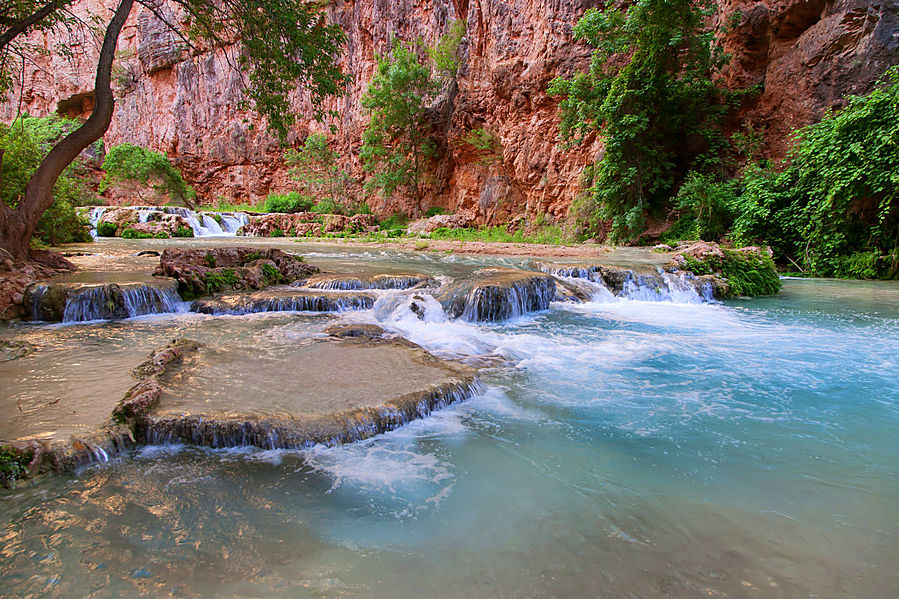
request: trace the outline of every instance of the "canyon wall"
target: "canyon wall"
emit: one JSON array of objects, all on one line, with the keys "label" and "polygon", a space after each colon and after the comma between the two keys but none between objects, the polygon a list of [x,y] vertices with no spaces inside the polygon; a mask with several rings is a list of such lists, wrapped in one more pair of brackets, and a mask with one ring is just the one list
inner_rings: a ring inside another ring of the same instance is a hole
[{"label": "canyon wall", "polygon": [[[340,114],[336,121],[320,124],[301,119],[286,142],[297,148],[309,132],[339,128],[332,141],[358,185],[363,178],[358,153],[365,120],[359,101],[376,67],[376,56],[388,52],[393,39],[436,41],[456,19],[467,23],[456,84],[447,84],[432,105],[434,127],[442,141],[440,158],[434,165],[426,204],[457,212],[471,222],[493,224],[541,215],[550,220],[564,217],[578,191],[581,169],[601,155],[601,142],[594,137],[570,151],[559,146],[555,103],[544,91],[553,77],[569,75],[587,64],[590,50],[571,40],[572,26],[587,8],[602,4],[594,0],[367,0],[336,0],[328,4],[329,18],[343,27],[349,38],[342,64],[353,77],[346,95],[326,106]],[[120,39],[114,78],[118,98],[113,123],[105,137],[106,146],[129,142],[165,152],[181,168],[203,200],[255,200],[293,186],[282,159],[283,147],[257,116],[241,108],[241,77],[230,65],[234,48],[196,54],[189,51],[160,19],[138,5]],[[722,77],[733,88],[762,84],[763,91],[744,113],[766,140],[765,152],[770,158],[784,155],[792,129],[816,120],[848,93],[868,92],[888,66],[899,62],[899,9],[896,1],[856,0],[719,0],[718,18],[732,25],[722,42],[733,58]],[[12,96],[0,115],[8,122],[19,108],[36,116],[56,112],[76,117],[90,113],[96,43],[87,39],[66,41],[83,58],[71,60],[54,52],[24,69],[24,94]],[[482,126],[500,138],[502,156],[486,163],[462,139],[466,132]],[[369,197],[369,204],[380,215],[412,208],[412,202],[398,194],[391,198]],[[78,11],[106,15],[114,0],[81,0]],[[31,40],[51,48],[59,40],[41,32]],[[163,4],[167,20],[179,21],[178,12]],[[301,114],[310,112],[300,93],[295,100]]]}]

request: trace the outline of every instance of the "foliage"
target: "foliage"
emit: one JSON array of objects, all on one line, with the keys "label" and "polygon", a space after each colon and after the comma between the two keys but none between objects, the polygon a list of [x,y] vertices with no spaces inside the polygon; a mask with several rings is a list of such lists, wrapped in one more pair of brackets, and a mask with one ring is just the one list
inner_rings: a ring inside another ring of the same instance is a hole
[{"label": "foliage", "polygon": [[233,269],[225,268],[218,271],[209,272],[204,276],[204,281],[206,288],[209,293],[216,293],[226,288],[230,288],[239,283],[241,279]]},{"label": "foliage", "polygon": [[105,157],[102,168],[105,172],[100,188],[101,193],[105,191],[115,182],[133,182],[146,186],[176,202],[191,204],[191,200],[196,196],[195,192],[184,180],[181,174],[164,154],[146,149],[132,144],[124,144],[111,148]]},{"label": "foliage", "polygon": [[[27,115],[18,119],[8,126],[0,125],[0,149],[2,153],[2,170],[0,174],[0,198],[7,206],[15,208],[23,198],[28,181],[46,154],[55,143],[78,125],[77,121],[54,116],[36,118]],[[76,214],[75,207],[91,203],[91,194],[78,176],[86,167],[84,159],[79,159],[64,171],[53,188],[54,202],[49,209],[45,211],[37,225],[35,235],[38,240],[50,245],[57,245],[63,243],[91,241],[88,221]]]},{"label": "foliage", "polygon": [[778,256],[783,256],[809,273],[821,276],[899,278],[899,114],[899,67],[889,71],[882,84],[865,97],[850,97],[843,109],[798,132],[794,149],[780,171],[772,167],[752,166],[743,176],[745,190],[734,207],[733,237],[742,243],[762,238],[770,243]]},{"label": "foliage", "polygon": [[154,234],[148,232],[140,231],[134,229],[130,227],[128,227],[123,230],[121,237],[127,239],[146,239],[153,238]]},{"label": "foliage", "polygon": [[742,186],[739,178],[726,181],[718,181],[712,176],[691,171],[674,200],[674,205],[680,214],[680,219],[660,238],[664,242],[683,240],[704,240],[715,241],[725,236],[734,222],[735,212]]},{"label": "foliage", "polygon": [[329,200],[333,204],[342,206],[347,204],[349,176],[345,169],[338,163],[338,153],[330,148],[326,136],[319,133],[313,133],[308,136],[301,151],[288,151],[284,157],[291,168],[290,173],[292,178],[309,194]]},{"label": "foliage", "polygon": [[364,168],[373,175],[366,184],[366,189],[380,189],[387,198],[399,188],[405,188],[414,199],[419,213],[422,212],[422,186],[425,160],[434,155],[434,145],[427,135],[429,128],[426,111],[426,101],[434,93],[436,86],[427,66],[421,63],[412,48],[397,42],[389,55],[379,57],[376,72],[361,101],[369,116],[369,122],[363,133],[360,153]]},{"label": "foliage", "polygon": [[434,216],[441,215],[450,214],[445,210],[437,206],[433,206],[426,210],[423,216],[427,218]]},{"label": "foliage", "polygon": [[263,263],[262,268],[263,274],[269,284],[277,284],[283,281],[283,277],[279,269],[272,264],[268,263]]},{"label": "foliage", "polygon": [[728,297],[745,296],[751,297],[776,294],[782,285],[773,261],[765,252],[740,251],[728,249],[723,249],[723,258],[710,255],[703,260],[699,260],[688,256],[684,256],[684,269],[692,272],[697,275],[718,274],[728,281]]},{"label": "foliage", "polygon": [[494,133],[484,128],[476,128],[469,131],[462,137],[462,141],[476,150],[478,154],[478,162],[482,164],[489,164],[502,159],[502,145],[498,136]]},{"label": "foliage", "polygon": [[545,225],[539,227],[535,227],[530,230],[519,229],[510,233],[507,228],[503,226],[472,228],[438,228],[429,235],[431,239],[453,240],[462,242],[466,241],[512,243],[555,244],[562,244],[566,236],[560,227]]},{"label": "foliage", "polygon": [[270,237],[283,237],[285,236],[285,232],[279,228],[273,228],[270,234]]},{"label": "foliage", "polygon": [[0,448],[0,484],[9,485],[18,479],[25,478],[29,461],[29,456],[10,447]]},{"label": "foliage", "polygon": [[172,236],[182,238],[190,238],[194,236],[192,228],[184,226],[179,226]]},{"label": "foliage", "polygon": [[265,202],[264,208],[266,212],[287,213],[307,212],[312,208],[313,202],[311,198],[294,191],[283,194],[269,194]]},{"label": "foliage", "polygon": [[639,0],[587,11],[574,28],[575,37],[595,47],[589,69],[569,79],[559,78],[550,83],[549,93],[560,98],[561,134],[569,143],[578,143],[593,131],[602,131],[605,143],[604,157],[584,174],[590,190],[575,207],[583,228],[590,234],[605,234],[608,221],[612,241],[630,240],[643,229],[646,214],[663,210],[687,171],[710,172],[718,169],[725,144],[720,124],[735,97],[729,97],[710,78],[722,62],[722,56],[713,43],[713,32],[706,29],[706,19],[715,5],[707,0]]},{"label": "foliage", "polygon": [[466,25],[464,21],[454,20],[450,25],[447,33],[442,36],[435,45],[427,49],[427,53],[437,72],[448,78],[454,78],[458,70],[460,58],[459,53],[461,44],[466,32]]},{"label": "foliage", "polygon": [[115,237],[118,229],[117,225],[115,223],[104,221],[97,223],[97,235],[101,237]]},{"label": "foliage", "polygon": [[407,216],[400,212],[396,212],[385,219],[379,222],[379,229],[382,231],[397,231],[402,232],[405,228],[409,220]]}]

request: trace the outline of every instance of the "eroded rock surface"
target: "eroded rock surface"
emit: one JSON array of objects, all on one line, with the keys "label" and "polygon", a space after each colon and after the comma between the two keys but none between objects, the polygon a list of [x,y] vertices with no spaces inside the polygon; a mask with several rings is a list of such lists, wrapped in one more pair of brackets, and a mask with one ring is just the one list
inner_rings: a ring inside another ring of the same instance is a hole
[{"label": "eroded rock surface", "polygon": [[220,294],[213,298],[202,298],[194,301],[190,310],[200,313],[214,315],[239,315],[263,312],[298,311],[327,312],[337,312],[372,308],[375,299],[372,294],[361,292],[349,293],[279,286],[255,292],[236,292]]},{"label": "eroded rock surface", "polygon": [[325,340],[249,352],[240,348],[199,350],[182,368],[165,374],[161,399],[136,424],[138,439],[149,443],[178,442],[217,447],[252,445],[264,448],[304,448],[318,443],[331,445],[363,439],[394,428],[448,404],[468,397],[477,386],[475,371],[469,367],[437,358],[406,340],[365,338],[346,340]]},{"label": "eroded rock surface", "polygon": [[506,320],[523,314],[547,309],[555,296],[555,282],[552,277],[544,273],[508,268],[486,268],[476,271],[472,277],[454,282],[443,289],[437,297],[447,314],[454,318],[460,317],[466,320],[492,322]]},{"label": "eroded rock surface", "polygon": [[177,292],[177,283],[172,280],[160,280],[149,283],[119,283],[97,284],[67,283],[37,283],[29,286],[24,295],[24,315],[31,320],[50,322],[83,322],[95,320],[115,320],[151,314],[171,313],[177,311],[181,299]]},{"label": "eroded rock surface", "polygon": [[302,257],[271,248],[231,247],[218,247],[206,249],[190,249],[166,248],[160,257],[160,263],[155,272],[159,276],[171,277],[178,281],[178,291],[185,300],[195,298],[226,290],[256,290],[280,283],[292,283],[307,278],[310,274],[318,272],[318,268],[304,262]]}]

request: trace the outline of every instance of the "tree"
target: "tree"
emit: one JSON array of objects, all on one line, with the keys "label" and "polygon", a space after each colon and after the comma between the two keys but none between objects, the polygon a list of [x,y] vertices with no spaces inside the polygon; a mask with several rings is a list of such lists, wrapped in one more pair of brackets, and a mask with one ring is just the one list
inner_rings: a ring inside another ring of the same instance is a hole
[{"label": "tree", "polygon": [[[161,196],[166,196],[171,200],[183,203],[190,208],[194,208],[192,200],[195,196],[194,190],[186,183],[181,174],[164,154],[156,152],[131,144],[121,144],[110,149],[105,158],[102,167],[106,174],[101,182],[100,191],[104,191],[115,182],[125,182],[136,183],[143,187],[148,187]],[[139,197],[146,203],[154,203],[146,199],[138,192]]]},{"label": "tree", "polygon": [[[119,34],[136,2],[154,13],[179,35],[183,43],[198,51],[215,47],[226,48],[241,40],[236,67],[248,71],[244,91],[252,106],[267,119],[270,129],[284,136],[295,118],[290,109],[290,95],[298,85],[308,90],[319,115],[322,98],[339,93],[347,79],[334,61],[345,36],[336,25],[327,25],[319,4],[284,0],[170,0],[186,17],[187,27],[180,27],[167,18],[157,0],[121,0],[106,25],[97,63],[94,90],[94,109],[86,121],[50,149],[26,186],[24,196],[15,208],[4,204],[0,208],[0,248],[18,260],[28,258],[30,241],[40,217],[53,203],[53,187],[60,175],[84,149],[104,135],[113,117],[114,98],[110,84],[112,66]],[[12,56],[26,52],[30,47],[23,36],[32,31],[70,24],[72,17],[68,10],[73,0],[20,0],[0,14],[0,26],[6,28],[0,35],[0,86],[12,84]]]},{"label": "tree", "polygon": [[711,80],[712,73],[722,64],[723,56],[713,43],[713,32],[705,26],[715,4],[706,0],[637,0],[602,9],[589,9],[574,28],[575,37],[595,47],[589,69],[568,79],[556,78],[549,87],[550,94],[560,97],[561,135],[570,143],[578,143],[588,134],[597,130],[604,136],[605,152],[601,160],[587,171],[590,191],[577,210],[588,232],[601,235],[610,222],[612,240],[629,240],[641,231],[646,214],[665,207],[688,171],[706,172],[718,168],[725,143],[720,123],[728,109],[727,94]]},{"label": "tree", "polygon": [[327,199],[331,205],[342,208],[346,208],[348,176],[346,171],[338,162],[338,153],[330,148],[327,137],[320,133],[313,133],[308,136],[302,149],[298,151],[291,150],[286,153],[286,161],[291,168],[290,173],[292,178],[299,183],[305,192],[316,197],[320,202],[322,197]]},{"label": "tree", "polygon": [[437,84],[431,77],[429,67],[421,63],[413,48],[398,42],[390,54],[379,58],[375,74],[362,98],[362,105],[369,113],[369,122],[362,136],[361,156],[365,170],[374,174],[366,184],[366,188],[380,188],[385,196],[390,196],[398,187],[405,187],[415,201],[417,213],[422,213],[422,190],[424,161],[434,155],[434,145],[428,136],[430,126],[427,117],[426,102],[436,90]]}]

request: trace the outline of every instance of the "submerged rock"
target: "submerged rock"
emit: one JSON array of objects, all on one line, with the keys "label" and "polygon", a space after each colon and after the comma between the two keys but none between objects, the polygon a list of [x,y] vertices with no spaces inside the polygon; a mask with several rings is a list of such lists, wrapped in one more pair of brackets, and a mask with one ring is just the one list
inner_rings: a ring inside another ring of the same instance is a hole
[{"label": "submerged rock", "polygon": [[[473,368],[439,359],[406,340],[368,339],[360,340],[326,340],[271,349],[272,356],[239,348],[200,351],[179,369],[167,372],[162,381],[163,391],[158,403],[135,421],[138,441],[150,443],[185,443],[215,447],[251,445],[268,449],[309,447],[315,444],[331,445],[363,439],[393,429],[448,404],[468,398],[478,387]],[[246,371],[234,379],[230,363],[241,363]],[[286,373],[283,364],[290,363],[290,373]],[[214,354],[215,363],[205,359]]]},{"label": "submerged rock", "polygon": [[389,333],[380,326],[372,324],[360,324],[349,324],[331,325],[325,329],[325,333],[333,337],[339,338],[377,339],[385,336]]},{"label": "submerged rock", "polygon": [[314,290],[292,287],[279,286],[256,292],[238,292],[219,295],[213,298],[203,298],[194,301],[191,307],[192,311],[205,314],[216,315],[228,314],[238,315],[262,312],[291,311],[334,312],[349,310],[369,309],[373,306],[375,299],[373,295],[362,292],[354,293]]},{"label": "submerged rock", "polygon": [[544,273],[508,268],[485,268],[475,272],[471,278],[452,283],[437,296],[444,309],[449,316],[477,322],[485,321],[490,322],[506,320],[526,313],[548,309],[556,293],[556,283],[552,277]]},{"label": "submerged rock", "polygon": [[25,291],[24,302],[26,316],[32,320],[51,322],[82,322],[96,320],[116,320],[143,315],[176,312],[181,299],[176,292],[176,283],[171,280],[161,280],[145,283],[102,284],[64,283],[35,283]]},{"label": "submerged rock", "polygon": [[184,299],[191,299],[229,290],[262,289],[271,285],[299,281],[318,271],[317,267],[305,263],[302,258],[273,248],[231,247],[219,247],[206,249],[191,249],[167,248],[162,254],[155,275],[171,277],[177,280],[179,292]]}]

